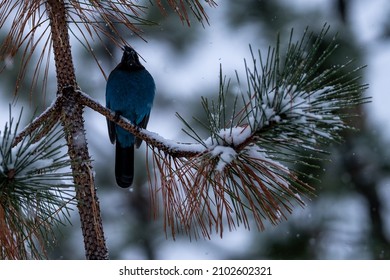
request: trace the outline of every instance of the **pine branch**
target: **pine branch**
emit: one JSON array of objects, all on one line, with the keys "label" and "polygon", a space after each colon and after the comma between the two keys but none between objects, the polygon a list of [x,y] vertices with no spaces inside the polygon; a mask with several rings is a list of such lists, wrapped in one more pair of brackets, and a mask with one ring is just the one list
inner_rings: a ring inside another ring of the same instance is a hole
[{"label": "pine branch", "polygon": [[194,143],[182,143],[167,139],[155,133],[142,128],[138,127],[122,116],[117,116],[117,114],[99,103],[99,102],[93,99],[87,94],[79,90],[75,92],[75,99],[77,99],[79,103],[94,110],[98,112],[104,116],[109,120],[115,123],[133,134],[138,138],[141,139],[151,146],[172,156],[177,158],[184,157],[190,158],[196,156],[200,153],[205,152],[203,146],[198,145],[194,145]]},{"label": "pine branch", "polygon": [[41,130],[46,130],[44,123],[40,129],[34,131],[15,147],[11,144],[15,142],[15,137],[22,113],[16,121],[11,117],[11,106],[10,109],[10,119],[0,135],[0,259],[38,259],[46,257],[46,250],[55,243],[55,231],[58,226],[68,221],[70,206],[75,203],[73,191],[72,174],[67,170],[70,163],[69,159],[64,151],[63,134],[57,127],[51,128],[45,137],[37,141]]},{"label": "pine branch", "polygon": [[[251,49],[253,65],[251,69],[245,61],[246,77],[246,88],[238,81],[240,87],[245,94],[235,99],[233,109],[229,112],[226,105],[228,86],[221,76],[218,100],[214,101],[203,98],[202,103],[207,121],[199,123],[209,131],[210,137],[203,140],[189,123],[179,116],[186,127],[185,132],[194,139],[197,154],[190,158],[177,158],[179,152],[172,155],[167,151],[149,145],[153,152],[153,160],[152,167],[159,172],[160,176],[150,176],[154,181],[154,192],[160,192],[163,197],[166,228],[170,228],[174,236],[179,229],[188,234],[209,236],[214,230],[222,235],[225,222],[230,230],[242,224],[246,227],[250,227],[247,211],[253,216],[255,223],[260,230],[264,229],[264,221],[268,220],[273,224],[278,224],[281,220],[286,219],[295,204],[305,206],[303,196],[310,197],[313,193],[314,189],[300,178],[294,170],[296,163],[306,163],[307,159],[302,156],[302,151],[308,151],[313,154],[327,152],[322,149],[331,142],[341,140],[341,131],[350,128],[346,121],[350,117],[346,109],[357,106],[369,100],[361,95],[367,86],[359,83],[356,74],[361,68],[345,71],[350,63],[321,70],[328,57],[332,54],[336,47],[335,40],[321,53],[319,51],[329,28],[326,24],[318,37],[306,32],[300,41],[293,43],[291,34],[286,52],[282,56],[279,38],[275,48],[268,51],[265,62],[260,52],[258,59]],[[178,149],[190,150],[189,146]]]}]

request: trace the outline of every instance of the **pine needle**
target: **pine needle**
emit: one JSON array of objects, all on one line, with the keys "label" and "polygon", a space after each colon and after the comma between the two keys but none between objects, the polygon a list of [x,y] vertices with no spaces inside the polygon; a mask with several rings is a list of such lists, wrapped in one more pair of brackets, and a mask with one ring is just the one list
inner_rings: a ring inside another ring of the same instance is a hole
[{"label": "pine needle", "polygon": [[[302,155],[303,150],[315,154],[327,153],[324,149],[329,143],[340,141],[342,131],[350,128],[346,121],[349,116],[346,109],[357,106],[369,100],[362,95],[367,86],[360,84],[357,74],[361,68],[349,70],[350,62],[340,66],[323,69],[326,61],[337,47],[335,37],[323,52],[319,52],[330,27],[325,25],[319,35],[309,34],[307,29],[299,41],[292,42],[293,32],[284,53],[278,36],[275,48],[269,48],[265,58],[258,51],[258,58],[250,46],[252,66],[245,62],[246,85],[242,84],[238,78],[242,103],[236,95],[232,109],[227,106],[229,84],[223,76],[221,70],[219,93],[216,101],[202,97],[202,105],[206,121],[196,121],[209,131],[209,138],[203,139],[191,124],[178,115],[185,127],[184,132],[205,148],[189,158],[178,157],[180,150],[173,155],[153,147],[153,166],[160,174],[160,178],[152,183],[155,187],[154,192],[160,192],[163,198],[164,212],[166,224],[174,236],[180,231],[196,237],[203,236],[208,239],[213,231],[222,235],[226,224],[230,230],[242,225],[249,230],[253,222],[259,230],[264,230],[267,221],[274,226],[286,219],[296,205],[305,206],[305,199],[314,195],[314,189],[301,178],[309,178],[309,174],[299,174],[295,170],[298,163],[308,165],[308,158]],[[310,156],[310,161],[321,157]],[[186,147],[182,147],[184,155]]]},{"label": "pine needle", "polygon": [[0,226],[0,259],[38,259],[46,257],[47,249],[52,246],[55,241],[55,233],[59,225],[69,222],[70,207],[74,202],[72,175],[68,170],[69,162],[63,142],[63,132],[57,128],[52,129],[46,136],[37,142],[36,138],[39,134],[41,129],[45,129],[45,125],[35,131],[16,146],[12,147],[19,125],[22,113],[16,121],[11,117],[11,106],[10,109],[10,118],[3,131],[0,132]]}]

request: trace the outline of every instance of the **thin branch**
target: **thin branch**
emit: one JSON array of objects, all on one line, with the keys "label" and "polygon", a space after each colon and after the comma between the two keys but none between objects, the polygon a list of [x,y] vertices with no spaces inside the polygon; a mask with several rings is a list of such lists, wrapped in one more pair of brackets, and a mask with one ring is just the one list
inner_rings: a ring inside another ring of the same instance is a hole
[{"label": "thin branch", "polygon": [[131,133],[138,138],[141,139],[153,147],[168,154],[173,157],[182,157],[189,158],[197,156],[201,153],[206,151],[205,147],[201,145],[192,143],[181,143],[166,139],[157,134],[138,127],[134,125],[128,120],[122,116],[118,116],[115,112],[103,106],[97,101],[96,101],[86,94],[80,91],[77,91],[78,96],[77,97],[80,102],[84,105],[98,112],[104,116],[109,120],[117,124]]},{"label": "thin branch", "polygon": [[[117,124],[133,134],[138,138],[141,139],[153,147],[168,154],[173,157],[182,157],[189,158],[197,156],[201,153],[205,152],[206,150],[203,146],[192,143],[181,143],[166,139],[157,134],[133,125],[130,121],[105,107],[82,91],[75,91],[76,97],[81,104],[90,108],[101,114],[111,121]],[[40,115],[36,118],[17,135],[12,145],[13,147],[22,141],[24,137],[30,134],[44,125],[44,124],[49,123],[53,125],[59,121],[61,109],[65,99],[69,98],[62,95],[58,95],[53,103]],[[42,133],[41,137],[35,141],[37,141],[46,134]],[[49,130],[45,130],[47,134]]]},{"label": "thin branch", "polygon": [[60,111],[61,107],[60,103],[60,98],[56,98],[54,102],[40,115],[36,118],[27,126],[20,132],[18,134],[14,139],[12,146],[13,147],[17,146],[25,137],[32,134],[36,130],[46,123],[50,123],[49,127],[47,128],[34,139],[36,141],[40,140],[44,136],[45,136],[58,121],[60,116]]}]

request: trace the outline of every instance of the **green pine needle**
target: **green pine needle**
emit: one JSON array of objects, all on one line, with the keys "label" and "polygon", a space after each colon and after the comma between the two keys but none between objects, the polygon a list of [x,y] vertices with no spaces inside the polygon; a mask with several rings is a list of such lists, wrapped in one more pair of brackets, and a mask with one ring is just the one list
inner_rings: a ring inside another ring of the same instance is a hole
[{"label": "green pine needle", "polygon": [[16,122],[11,116],[10,108],[10,118],[4,129],[0,134],[0,222],[3,232],[0,236],[0,259],[17,259],[40,258],[44,257],[47,249],[55,238],[54,233],[59,224],[69,223],[70,207],[73,202],[72,178],[69,168],[69,161],[64,148],[62,129],[53,129],[43,138],[37,141],[36,140],[40,133],[40,129],[34,132],[15,147],[10,148],[17,133],[22,113],[21,112]]}]

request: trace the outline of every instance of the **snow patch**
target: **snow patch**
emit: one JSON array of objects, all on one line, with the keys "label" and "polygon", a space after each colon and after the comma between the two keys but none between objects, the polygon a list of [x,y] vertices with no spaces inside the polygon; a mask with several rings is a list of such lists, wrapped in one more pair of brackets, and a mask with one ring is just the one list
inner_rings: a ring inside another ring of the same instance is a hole
[{"label": "snow patch", "polygon": [[215,137],[210,137],[204,141],[204,142],[208,148],[213,148],[217,145],[223,144],[225,146],[237,146],[243,143],[252,135],[252,131],[249,125],[244,127],[240,126],[236,126],[238,127],[234,127],[221,129]]},{"label": "snow patch", "polygon": [[226,165],[230,164],[236,157],[237,155],[236,151],[233,148],[225,146],[217,146],[211,151],[211,155],[214,157],[219,157],[219,161],[216,167],[216,170],[220,172],[222,172]]},{"label": "snow patch", "polygon": [[72,136],[73,136],[73,141],[74,145],[78,148],[81,148],[86,147],[86,140],[84,132],[81,129],[80,131],[76,131]]}]

